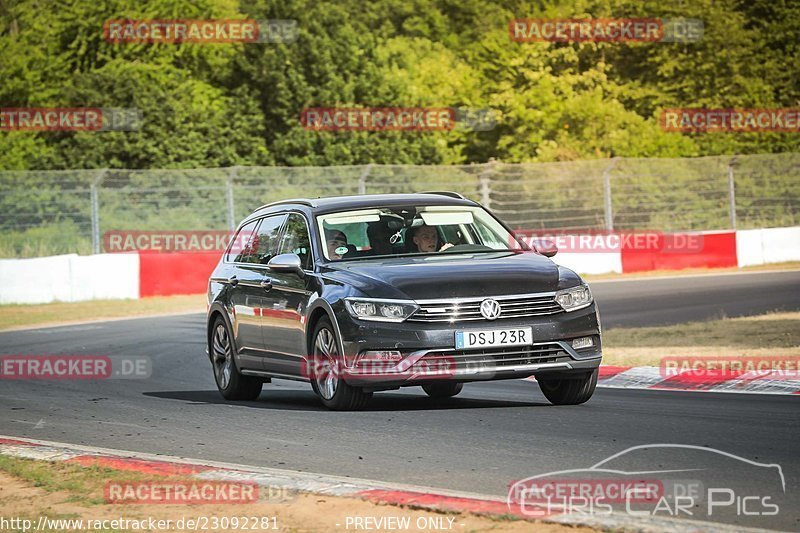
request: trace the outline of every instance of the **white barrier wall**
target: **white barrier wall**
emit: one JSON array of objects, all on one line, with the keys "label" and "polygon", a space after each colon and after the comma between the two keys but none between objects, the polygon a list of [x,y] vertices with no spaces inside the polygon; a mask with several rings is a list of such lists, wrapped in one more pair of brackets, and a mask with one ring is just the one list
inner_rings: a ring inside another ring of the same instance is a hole
[{"label": "white barrier wall", "polygon": [[104,254],[88,256],[69,255],[27,259],[0,259],[0,304],[38,304],[58,301],[69,302],[97,299],[139,299],[139,254]]},{"label": "white barrier wall", "polygon": [[71,301],[78,301],[98,299],[138,299],[140,294],[139,254],[127,254],[104,254],[88,256],[76,256],[71,259],[70,284],[71,290]]},{"label": "white barrier wall", "polygon": [[537,240],[541,239],[555,244],[559,250],[557,254],[551,258],[556,264],[569,268],[580,274],[622,273],[622,265],[621,248],[618,236],[613,235],[609,237],[601,234],[593,235],[569,234],[555,234],[551,236],[544,235],[535,237],[526,236],[522,238],[529,246],[534,247]]},{"label": "white barrier wall", "polygon": [[[58,301],[70,302],[98,299],[135,299],[140,297],[141,277],[140,259],[137,253],[123,254],[104,254],[88,256],[67,255],[29,259],[0,259],[0,304],[37,304]],[[736,231],[736,251],[738,267],[800,260],[800,226],[796,227]],[[580,252],[560,252],[552,259],[558,264],[572,269],[581,274],[623,273],[622,254],[617,251],[594,253],[587,250]],[[158,261],[161,267],[172,267],[171,260],[182,259],[166,257],[167,261]],[[209,267],[204,263],[202,269]]]},{"label": "white barrier wall", "polygon": [[585,252],[574,252],[558,253],[551,259],[557,264],[571,269],[580,274],[622,273],[622,263],[621,254],[618,250],[614,252],[591,253]]},{"label": "white barrier wall", "polygon": [[800,261],[800,227],[790,227],[788,228],[773,228],[736,231],[737,261],[739,267],[791,261]]},{"label": "white barrier wall", "polygon": [[0,304],[16,303],[25,304],[45,303],[58,300],[67,302],[71,296],[70,277],[70,255],[28,259],[6,259],[0,260]]}]

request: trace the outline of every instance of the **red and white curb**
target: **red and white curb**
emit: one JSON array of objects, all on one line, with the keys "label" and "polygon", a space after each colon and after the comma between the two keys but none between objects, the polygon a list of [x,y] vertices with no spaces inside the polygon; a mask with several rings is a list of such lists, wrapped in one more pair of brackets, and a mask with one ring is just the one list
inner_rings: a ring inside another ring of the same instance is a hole
[{"label": "red and white curb", "polygon": [[206,480],[254,482],[259,485],[285,489],[291,491],[343,496],[354,496],[376,501],[394,502],[424,507],[460,510],[482,512],[479,508],[485,508],[487,512],[507,513],[505,499],[479,494],[462,492],[314,473],[191,459],[47,441],[20,437],[0,436],[0,455],[108,468],[118,470],[135,471],[156,476],[168,476],[179,475]]},{"label": "red and white curb", "polygon": [[[117,470],[134,471],[156,476],[182,475],[204,480],[250,482],[261,486],[315,494],[358,498],[376,503],[398,505],[429,511],[529,518],[508,507],[504,498],[480,494],[445,490],[426,487],[312,473],[158,455],[0,435],[0,455],[90,466],[98,466]],[[751,532],[764,531],[708,522],[656,517],[644,517],[618,514],[595,516],[580,515],[556,515],[538,520],[574,526],[581,525],[603,530],[618,529],[648,532],[700,531],[728,533],[746,531]]]},{"label": "red and white curb", "polygon": [[648,366],[635,367],[623,366],[601,365],[597,387],[608,388],[708,392],[747,393],[791,395],[800,395],[800,376],[795,372],[772,371],[768,372],[737,372],[699,374],[689,370],[667,376],[660,367]]}]

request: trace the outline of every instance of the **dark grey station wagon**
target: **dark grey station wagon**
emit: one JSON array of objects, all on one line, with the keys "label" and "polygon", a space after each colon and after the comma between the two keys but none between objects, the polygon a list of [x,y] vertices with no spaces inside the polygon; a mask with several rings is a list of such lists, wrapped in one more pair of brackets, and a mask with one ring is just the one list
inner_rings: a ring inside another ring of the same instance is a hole
[{"label": "dark grey station wagon", "polygon": [[580,404],[590,399],[595,388],[601,356],[600,321],[590,289],[576,273],[551,261],[555,247],[527,248],[492,212],[454,192],[286,200],[266,205],[246,217],[208,282],[207,349],[219,392],[228,400],[255,400],[264,385],[274,378],[308,381],[323,404],[332,409],[359,409],[377,392],[418,385],[433,398],[455,397],[465,382],[535,377],[544,395],[554,404]]}]

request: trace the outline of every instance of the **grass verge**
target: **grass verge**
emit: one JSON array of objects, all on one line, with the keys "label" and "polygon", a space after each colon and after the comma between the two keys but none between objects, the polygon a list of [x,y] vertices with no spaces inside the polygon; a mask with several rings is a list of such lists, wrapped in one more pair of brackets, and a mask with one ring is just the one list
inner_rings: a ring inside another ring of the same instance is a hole
[{"label": "grass verge", "polygon": [[0,330],[5,330],[33,326],[58,325],[95,320],[188,312],[205,312],[206,308],[205,293],[195,295],[187,295],[152,297],[135,300],[98,300],[68,303],[62,302],[32,305],[0,305]]},{"label": "grass verge", "polygon": [[694,322],[658,327],[616,328],[603,330],[603,364],[629,366],[658,366],[663,356],[765,357],[776,356],[800,356],[800,312],[782,312],[754,316]]}]

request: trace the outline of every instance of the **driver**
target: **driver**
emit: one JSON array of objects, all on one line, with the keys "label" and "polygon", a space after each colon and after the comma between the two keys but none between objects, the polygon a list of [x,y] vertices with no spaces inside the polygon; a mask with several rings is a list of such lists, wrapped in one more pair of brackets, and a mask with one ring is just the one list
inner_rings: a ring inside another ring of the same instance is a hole
[{"label": "driver", "polygon": [[337,253],[337,249],[344,247],[347,248],[348,242],[346,235],[342,231],[336,230],[326,230],[325,233],[328,255],[331,260],[340,260],[345,253]]},{"label": "driver", "polygon": [[[426,225],[422,225],[417,228],[413,235],[412,240],[419,252],[426,252],[424,253],[436,252],[439,240],[436,228]],[[437,251],[443,251],[454,246],[453,244],[448,242],[441,246]]]}]

